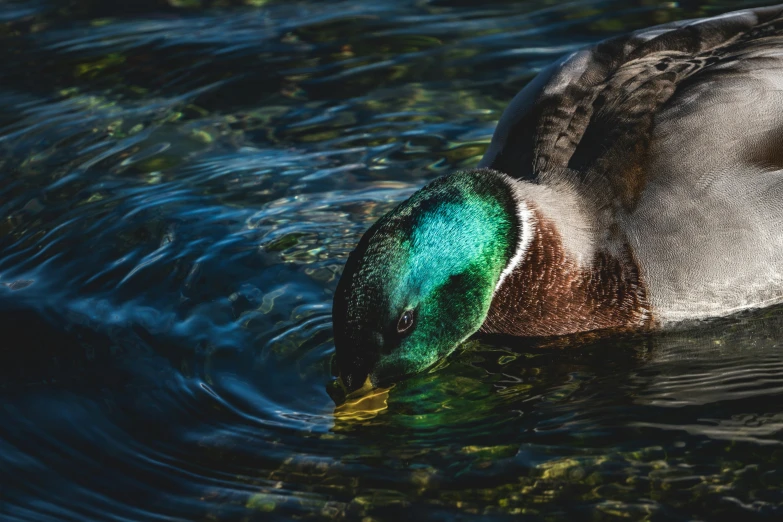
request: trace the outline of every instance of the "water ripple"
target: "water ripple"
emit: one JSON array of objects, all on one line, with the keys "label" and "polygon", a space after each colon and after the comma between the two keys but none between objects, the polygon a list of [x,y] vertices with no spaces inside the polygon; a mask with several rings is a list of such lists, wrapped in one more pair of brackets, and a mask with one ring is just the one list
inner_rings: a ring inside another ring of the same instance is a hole
[{"label": "water ripple", "polygon": [[568,351],[524,341],[473,340],[436,369],[335,411],[333,400],[331,301],[344,261],[366,227],[422,185],[441,174],[476,165],[508,100],[543,66],[565,53],[618,32],[719,10],[706,1],[692,4],[602,1],[466,3],[460,0],[332,2],[231,0],[43,1],[0,4],[0,37],[6,60],[0,72],[0,326],[6,334],[0,353],[0,517],[4,520],[100,520],[481,519],[600,519],[616,517],[681,520],[780,515],[783,504],[780,454],[782,373],[780,309],[657,335],[579,341]]}]

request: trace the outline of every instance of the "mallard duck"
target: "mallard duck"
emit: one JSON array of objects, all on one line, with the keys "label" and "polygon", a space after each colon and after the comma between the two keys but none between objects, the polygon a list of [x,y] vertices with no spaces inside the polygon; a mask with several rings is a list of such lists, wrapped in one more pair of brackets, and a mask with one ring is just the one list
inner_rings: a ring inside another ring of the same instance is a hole
[{"label": "mallard duck", "polygon": [[462,342],[478,332],[526,336],[556,336],[603,329],[628,330],[662,328],[680,321],[713,317],[783,301],[783,21],[783,6],[738,11],[712,18],[672,23],[613,38],[572,54],[547,67],[514,98],[501,117],[486,154],[475,169],[457,172],[433,181],[373,224],[349,257],[334,295],[333,318],[337,363],[345,388],[351,390],[424,370],[452,352]]}]

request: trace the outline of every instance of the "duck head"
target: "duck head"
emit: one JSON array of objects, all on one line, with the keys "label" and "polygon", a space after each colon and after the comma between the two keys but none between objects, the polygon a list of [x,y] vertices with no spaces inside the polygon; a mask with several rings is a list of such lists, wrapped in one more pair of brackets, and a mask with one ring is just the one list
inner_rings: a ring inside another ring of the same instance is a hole
[{"label": "duck head", "polygon": [[344,386],[350,392],[363,386],[368,377],[373,386],[426,369],[455,350],[460,343],[479,330],[487,315],[496,288],[506,267],[515,253],[518,239],[517,206],[506,176],[493,171],[478,169],[457,173],[435,180],[377,221],[364,235],[348,259],[334,297],[333,316],[337,363]]}]

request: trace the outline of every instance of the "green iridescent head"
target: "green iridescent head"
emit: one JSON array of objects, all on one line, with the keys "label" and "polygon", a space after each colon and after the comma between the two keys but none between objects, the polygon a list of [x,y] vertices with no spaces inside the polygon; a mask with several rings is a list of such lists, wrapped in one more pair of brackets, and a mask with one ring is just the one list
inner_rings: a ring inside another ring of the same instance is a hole
[{"label": "green iridescent head", "polygon": [[379,220],[366,232],[348,259],[334,298],[333,316],[337,362],[343,382],[349,391],[360,388],[368,376],[374,385],[397,377],[422,371],[449,354],[463,341],[477,331],[484,322],[500,275],[514,252],[517,241],[516,205],[502,174],[487,170],[473,170],[456,173],[432,182]]}]

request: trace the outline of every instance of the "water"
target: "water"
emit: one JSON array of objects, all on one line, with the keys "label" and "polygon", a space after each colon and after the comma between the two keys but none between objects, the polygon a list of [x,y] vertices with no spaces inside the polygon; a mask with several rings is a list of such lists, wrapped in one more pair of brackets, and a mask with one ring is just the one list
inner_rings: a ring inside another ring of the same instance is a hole
[{"label": "water", "polygon": [[332,378],[331,297],[347,254],[368,225],[431,178],[478,163],[504,105],[540,68],[570,50],[621,32],[671,20],[714,14],[751,4],[740,2],[589,2],[424,0],[335,2],[155,0],[112,2],[93,0],[0,1],[0,364],[0,520],[349,520],[505,520],[524,514],[531,520],[778,518],[783,512],[783,310],[767,310],[658,335],[564,340],[553,346],[506,340],[472,341],[439,368],[337,412],[328,392]]}]

